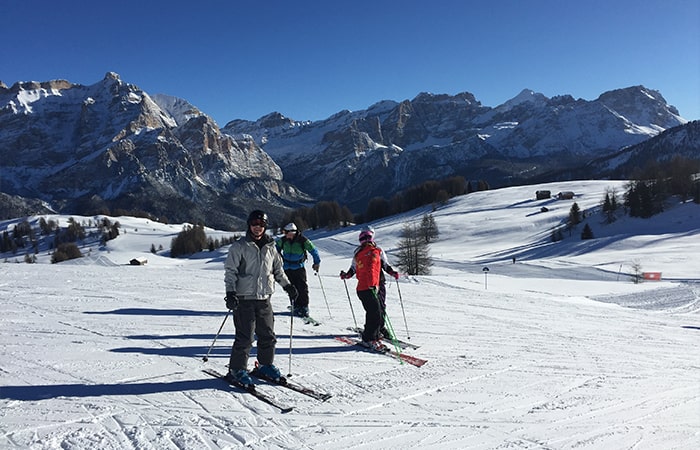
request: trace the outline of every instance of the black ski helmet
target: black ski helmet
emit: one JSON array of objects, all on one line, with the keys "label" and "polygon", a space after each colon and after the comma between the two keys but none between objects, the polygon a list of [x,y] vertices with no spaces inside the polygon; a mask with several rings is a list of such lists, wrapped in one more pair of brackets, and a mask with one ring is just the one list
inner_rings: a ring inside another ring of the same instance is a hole
[{"label": "black ski helmet", "polygon": [[260,210],[253,210],[249,215],[247,221],[248,226],[249,226],[256,220],[262,220],[266,229],[268,226],[268,217],[266,213]]}]

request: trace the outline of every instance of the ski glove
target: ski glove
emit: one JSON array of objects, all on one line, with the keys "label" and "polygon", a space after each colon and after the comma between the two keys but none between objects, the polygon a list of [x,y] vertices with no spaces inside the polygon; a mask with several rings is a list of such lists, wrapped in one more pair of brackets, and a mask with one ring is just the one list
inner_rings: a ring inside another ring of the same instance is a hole
[{"label": "ski glove", "polygon": [[400,276],[400,274],[399,273],[394,271],[395,272],[390,273],[390,277],[391,276],[396,280],[398,280]]},{"label": "ski glove", "polygon": [[238,304],[238,299],[235,291],[228,291],[227,290],[225,299],[226,305],[226,307],[230,310],[235,312],[237,308]]},{"label": "ski glove", "polygon": [[314,264],[313,263],[312,268],[315,272],[318,272],[319,270],[320,265],[318,264]]},{"label": "ski glove", "polygon": [[289,284],[283,288],[284,290],[288,295],[291,302],[294,303],[298,296],[298,292],[294,285],[290,283],[291,284]]},{"label": "ski glove", "polygon": [[344,271],[341,271],[340,274],[340,278],[344,280],[347,279],[351,278],[351,275]]}]

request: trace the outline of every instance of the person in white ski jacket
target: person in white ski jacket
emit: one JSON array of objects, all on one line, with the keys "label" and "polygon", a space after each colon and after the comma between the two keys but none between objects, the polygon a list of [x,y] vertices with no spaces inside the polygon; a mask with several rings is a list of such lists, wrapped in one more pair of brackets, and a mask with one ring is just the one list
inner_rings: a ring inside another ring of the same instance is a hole
[{"label": "person in white ski jacket", "polygon": [[257,335],[257,360],[260,366],[255,369],[266,377],[277,380],[281,375],[278,368],[273,364],[276,344],[276,337],[274,331],[274,317],[270,299],[275,287],[275,282],[280,284],[293,302],[298,295],[296,289],[289,281],[284,272],[282,259],[276,249],[274,239],[265,233],[268,225],[267,215],[259,210],[255,210],[248,216],[246,236],[240,238],[231,245],[225,263],[226,306],[233,314],[236,333],[230,356],[228,377],[237,382],[247,386],[253,384],[247,369],[248,360],[255,336]]},{"label": "person in white ski jacket", "polygon": [[258,242],[247,235],[232,244],[225,262],[225,283],[227,292],[235,291],[238,300],[256,300],[268,298],[275,292],[275,282],[279,283],[284,288],[290,283],[284,272],[282,259],[276,249],[274,240],[264,234]]}]

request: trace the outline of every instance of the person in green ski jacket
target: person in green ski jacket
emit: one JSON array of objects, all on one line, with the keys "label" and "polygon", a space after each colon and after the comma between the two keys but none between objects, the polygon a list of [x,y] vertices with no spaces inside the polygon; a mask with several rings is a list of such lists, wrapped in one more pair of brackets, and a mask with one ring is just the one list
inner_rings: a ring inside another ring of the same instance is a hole
[{"label": "person in green ski jacket", "polygon": [[283,259],[283,267],[286,275],[289,280],[295,287],[298,293],[296,300],[292,304],[292,313],[297,316],[302,317],[309,317],[309,300],[307,276],[305,265],[307,258],[307,252],[310,253],[313,259],[312,269],[318,274],[321,260],[317,249],[311,240],[301,234],[298,229],[295,223],[291,222],[283,228],[283,236],[276,240],[276,247]]}]

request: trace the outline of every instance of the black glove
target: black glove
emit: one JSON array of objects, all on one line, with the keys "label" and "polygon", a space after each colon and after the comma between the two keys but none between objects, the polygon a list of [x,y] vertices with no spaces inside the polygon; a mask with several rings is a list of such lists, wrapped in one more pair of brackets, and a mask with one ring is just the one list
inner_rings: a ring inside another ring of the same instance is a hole
[{"label": "black glove", "polygon": [[294,285],[290,283],[291,284],[289,284],[283,288],[284,290],[288,295],[291,302],[294,303],[298,296],[298,292]]},{"label": "black glove", "polygon": [[238,303],[238,299],[235,291],[228,291],[227,290],[225,299],[226,305],[226,307],[230,310],[234,311],[237,309]]}]

